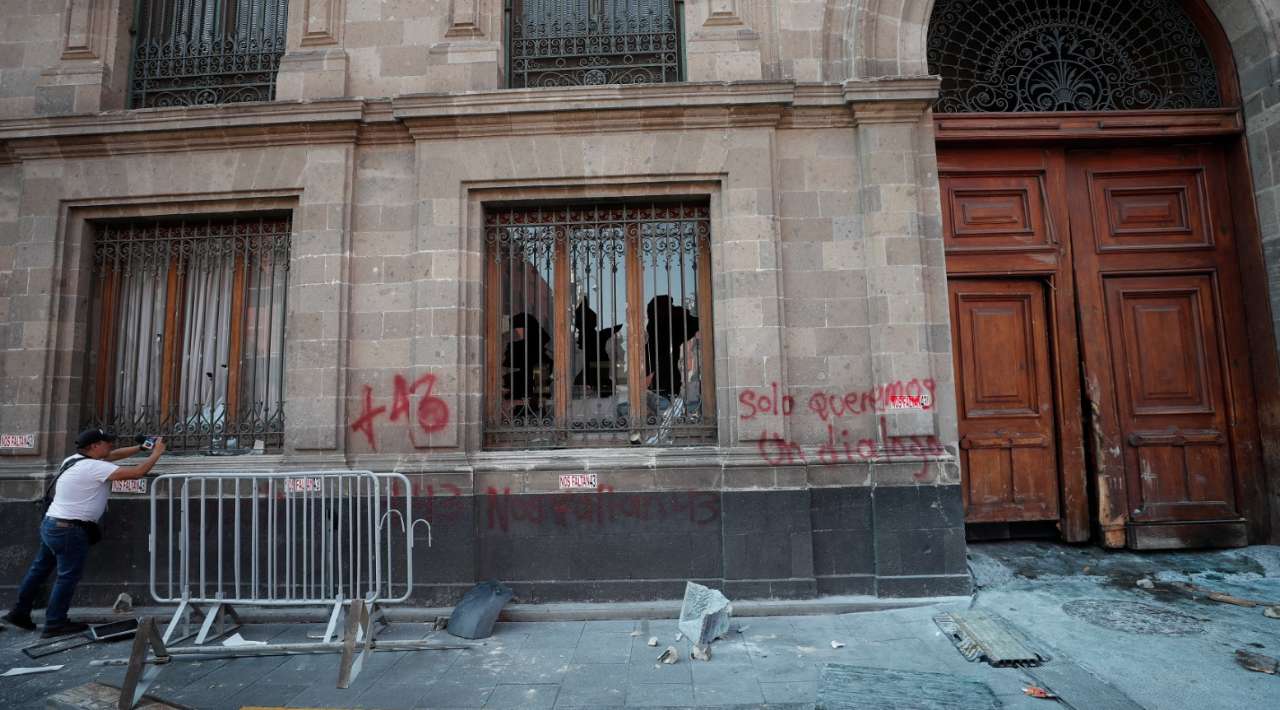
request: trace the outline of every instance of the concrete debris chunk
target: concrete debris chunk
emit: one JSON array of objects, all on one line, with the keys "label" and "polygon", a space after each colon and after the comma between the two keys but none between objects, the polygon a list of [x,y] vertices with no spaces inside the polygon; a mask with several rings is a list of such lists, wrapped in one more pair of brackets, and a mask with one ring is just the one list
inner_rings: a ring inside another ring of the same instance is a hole
[{"label": "concrete debris chunk", "polygon": [[679,652],[675,646],[668,646],[658,658],[658,661],[665,664],[675,664],[679,659]]},{"label": "concrete debris chunk", "polygon": [[679,632],[676,633],[675,640],[680,642],[683,638],[683,633]]},{"label": "concrete debris chunk", "polygon": [[697,646],[706,646],[716,639],[724,636],[729,631],[732,612],[731,603],[721,592],[692,582],[687,582],[678,625],[679,629]]},{"label": "concrete debris chunk", "polygon": [[710,661],[711,659],[711,650],[709,645],[702,646],[695,644],[690,652],[691,658],[695,660]]},{"label": "concrete debris chunk", "polygon": [[839,649],[845,647],[845,643],[834,640],[833,639],[830,643],[832,649]]},{"label": "concrete debris chunk", "polygon": [[1280,663],[1276,659],[1266,655],[1249,652],[1239,648],[1235,653],[1236,660],[1239,665],[1248,670],[1274,675],[1280,672]]},{"label": "concrete debris chunk", "polygon": [[647,642],[647,645],[651,647],[656,647],[658,644],[658,637],[650,637]]},{"label": "concrete debris chunk", "polygon": [[121,593],[118,596],[113,606],[113,611],[116,613],[130,613],[133,608],[133,601],[131,595],[127,593]]},{"label": "concrete debris chunk", "polygon": [[1154,589],[1154,582],[1147,578],[1142,578],[1136,581],[1136,585],[1140,588],[1148,590]]},{"label": "concrete debris chunk", "polygon": [[0,677],[9,677],[26,675],[53,672],[61,670],[65,665],[48,665],[50,666],[30,667],[16,667],[12,668],[0,675]]}]

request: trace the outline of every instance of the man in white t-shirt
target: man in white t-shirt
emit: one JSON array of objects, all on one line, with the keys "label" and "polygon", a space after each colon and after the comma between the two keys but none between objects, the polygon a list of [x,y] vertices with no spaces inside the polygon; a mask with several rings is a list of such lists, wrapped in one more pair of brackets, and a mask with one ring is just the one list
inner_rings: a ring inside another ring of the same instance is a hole
[{"label": "man in white t-shirt", "polygon": [[2,618],[9,623],[30,631],[36,628],[30,615],[37,593],[49,575],[56,569],[57,574],[46,611],[44,638],[82,632],[88,628],[87,624],[71,622],[67,615],[75,588],[82,575],[90,542],[90,528],[95,529],[106,507],[111,481],[141,478],[150,471],[166,448],[162,439],[156,439],[148,457],[136,466],[122,467],[110,462],[132,456],[143,449],[139,446],[112,449],[117,436],[103,429],[89,429],[79,434],[76,441],[77,453],[65,459],[54,483],[54,497],[43,519],[40,531],[41,546],[19,589],[17,604]]}]

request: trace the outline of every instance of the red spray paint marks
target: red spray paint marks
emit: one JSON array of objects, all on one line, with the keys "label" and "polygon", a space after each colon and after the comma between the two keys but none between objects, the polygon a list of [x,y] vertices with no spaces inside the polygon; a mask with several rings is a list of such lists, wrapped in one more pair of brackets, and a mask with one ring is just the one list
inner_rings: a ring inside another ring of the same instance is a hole
[{"label": "red spray paint marks", "polygon": [[[402,374],[394,375],[392,401],[388,418],[392,422],[403,420],[408,424],[413,413],[418,428],[426,434],[441,432],[449,424],[450,411],[447,403],[433,393],[437,378],[428,372],[410,384]],[[372,449],[377,450],[375,427],[378,417],[389,411],[386,405],[374,406],[373,388],[368,385],[363,385],[363,406],[360,416],[350,424],[351,430],[363,434]],[[416,408],[412,406],[412,395],[420,395]],[[409,431],[411,441],[416,445],[414,428]]]},{"label": "red spray paint marks", "polygon": [[[877,386],[864,391],[834,392],[817,392],[811,395],[807,403],[808,410],[825,422],[838,418],[876,413],[903,407],[903,403],[914,403],[919,409],[930,410],[935,400],[935,381],[929,378],[905,381],[901,380]],[[781,389],[776,381],[765,390],[745,390],[739,395],[740,419],[751,420],[760,415],[772,415],[791,416],[795,409],[795,398]]]},{"label": "red spray paint marks", "polygon": [[885,417],[878,417],[882,443],[866,437],[855,441],[849,438],[849,431],[843,428],[837,433],[835,425],[828,424],[828,440],[817,448],[811,459],[807,457],[799,444],[785,439],[780,433],[766,431],[757,444],[758,453],[767,464],[774,465],[816,464],[825,465],[865,462],[892,462],[896,460],[922,461],[920,470],[913,475],[918,481],[927,478],[930,459],[945,456],[946,450],[936,436],[905,436],[888,434]]}]

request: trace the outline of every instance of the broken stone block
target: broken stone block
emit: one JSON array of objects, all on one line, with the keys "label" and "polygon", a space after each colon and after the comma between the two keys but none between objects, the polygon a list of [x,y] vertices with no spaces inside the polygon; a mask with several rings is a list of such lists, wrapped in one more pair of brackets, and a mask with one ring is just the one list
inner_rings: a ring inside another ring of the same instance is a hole
[{"label": "broken stone block", "polygon": [[695,660],[710,661],[711,659],[711,649],[709,645],[694,645],[690,653],[691,658]]},{"label": "broken stone block", "polygon": [[656,647],[658,644],[658,637],[650,637],[647,642],[647,645],[651,647]]},{"label": "broken stone block", "polygon": [[113,606],[113,611],[116,613],[128,613],[132,611],[132,597],[127,593],[121,593],[118,596]]},{"label": "broken stone block", "polygon": [[678,625],[681,632],[690,639],[695,646],[705,646],[728,633],[732,612],[731,603],[721,592],[692,582],[687,582]]},{"label": "broken stone block", "polygon": [[675,664],[679,659],[679,652],[675,646],[668,646],[663,653],[659,656],[657,660],[665,664]]}]

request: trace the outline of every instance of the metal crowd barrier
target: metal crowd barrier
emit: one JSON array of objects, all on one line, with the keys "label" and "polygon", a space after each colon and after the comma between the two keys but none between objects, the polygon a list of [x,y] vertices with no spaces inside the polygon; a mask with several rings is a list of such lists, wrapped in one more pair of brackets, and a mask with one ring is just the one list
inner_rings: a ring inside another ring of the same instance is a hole
[{"label": "metal crowd barrier", "polygon": [[[232,472],[165,474],[154,479],[150,488],[150,593],[157,603],[179,605],[162,638],[168,643],[182,618],[190,629],[192,611],[204,618],[195,643],[203,644],[216,621],[219,635],[226,633],[224,616],[240,623],[233,607],[333,605],[324,642],[333,638],[343,606],[358,598],[369,608],[406,601],[412,592],[414,531],[418,523],[430,524],[413,518],[410,484],[404,474],[363,471],[296,471],[292,472]],[[395,494],[397,483],[404,496]]]}]

